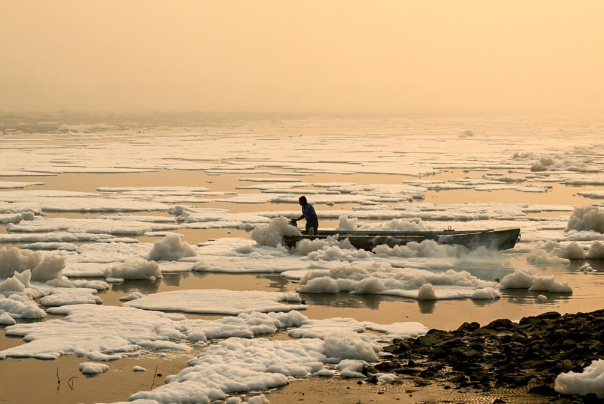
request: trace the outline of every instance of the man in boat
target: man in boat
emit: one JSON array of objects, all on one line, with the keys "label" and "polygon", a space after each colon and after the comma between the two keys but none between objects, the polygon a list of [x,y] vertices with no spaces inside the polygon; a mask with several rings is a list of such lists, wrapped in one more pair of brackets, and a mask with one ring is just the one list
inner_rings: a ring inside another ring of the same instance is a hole
[{"label": "man in boat", "polygon": [[295,222],[304,218],[306,221],[306,225],[305,229],[304,234],[313,235],[317,234],[318,230],[318,217],[315,210],[313,206],[307,202],[306,196],[301,196],[299,199],[299,203],[302,208],[302,215],[298,218],[291,220]]}]

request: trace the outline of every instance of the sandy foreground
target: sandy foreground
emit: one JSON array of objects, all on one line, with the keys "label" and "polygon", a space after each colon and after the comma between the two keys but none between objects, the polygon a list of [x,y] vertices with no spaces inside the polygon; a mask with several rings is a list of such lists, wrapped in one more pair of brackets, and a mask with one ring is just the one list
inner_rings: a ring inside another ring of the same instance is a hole
[{"label": "sandy foreground", "polygon": [[[82,358],[64,357],[54,361],[36,361],[35,367],[30,360],[12,360],[11,367],[13,372],[31,375],[31,378],[21,378],[22,382],[11,380],[10,384],[2,384],[2,395],[11,399],[0,401],[21,404],[40,402],[57,403],[74,402],[90,402],[90,397],[96,397],[96,402],[124,402],[134,389],[148,389],[152,383],[161,384],[170,371],[172,365],[177,372],[179,366],[176,361],[167,362],[155,360],[160,376],[156,374],[151,361],[147,365],[147,372],[134,373],[127,367],[132,365],[126,359],[119,369],[103,374],[104,382],[98,384],[98,378],[82,376],[76,369]],[[393,384],[373,384],[364,382],[357,379],[319,378],[312,377],[295,381],[286,386],[263,393],[271,404],[307,403],[318,404],[324,403],[339,404],[394,403],[495,403],[547,403],[551,398],[527,393],[525,389],[492,391],[487,393],[467,388],[457,390],[451,385],[439,384],[417,387],[412,380],[405,380],[401,383]],[[36,380],[37,388],[31,389],[31,379]],[[248,398],[258,394],[247,394]],[[4,375],[0,374],[0,378],[4,380]],[[162,368],[166,373],[161,373]]]},{"label": "sandy foreground", "polygon": [[492,391],[487,393],[471,389],[455,389],[446,384],[437,384],[421,387],[417,387],[412,381],[408,380],[398,384],[382,384],[376,385],[355,380],[331,379],[325,380],[314,378],[310,378],[294,382],[287,386],[265,394],[272,404],[299,403],[339,403],[343,404],[388,403],[440,403],[444,402],[455,403],[493,403],[497,400],[501,403],[547,403],[550,398],[527,393],[525,389]]}]

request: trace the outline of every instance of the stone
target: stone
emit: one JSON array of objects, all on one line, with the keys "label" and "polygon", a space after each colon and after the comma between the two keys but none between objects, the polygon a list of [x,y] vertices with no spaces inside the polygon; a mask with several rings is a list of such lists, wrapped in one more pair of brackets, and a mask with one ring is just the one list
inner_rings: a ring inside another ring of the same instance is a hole
[{"label": "stone", "polygon": [[[432,382],[452,384],[451,388],[458,389],[464,387],[481,390],[496,387],[511,389],[532,387],[528,392],[551,397],[560,397],[553,388],[555,379],[561,371],[582,372],[591,362],[604,354],[604,310],[593,312],[561,315],[556,312],[544,313],[538,316],[524,318],[517,324],[505,319],[494,321],[482,328],[478,323],[464,323],[455,331],[430,330],[425,336],[407,340],[398,340],[384,350],[388,352],[398,352],[395,358],[385,358],[373,367],[380,371],[386,370],[412,380],[418,385]],[[572,403],[576,399],[566,395],[561,402]],[[595,398],[585,396],[576,398],[581,403]]]}]

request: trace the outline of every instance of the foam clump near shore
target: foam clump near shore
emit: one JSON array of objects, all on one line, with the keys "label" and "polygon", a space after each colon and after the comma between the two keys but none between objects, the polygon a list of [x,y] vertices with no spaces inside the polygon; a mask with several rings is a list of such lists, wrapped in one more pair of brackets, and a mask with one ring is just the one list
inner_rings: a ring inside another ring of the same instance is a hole
[{"label": "foam clump near shore", "polygon": [[251,239],[261,246],[269,246],[276,247],[283,242],[283,235],[301,235],[301,232],[295,227],[290,225],[287,218],[283,217],[279,217],[270,221],[268,225],[257,226],[253,231],[251,235]]}]

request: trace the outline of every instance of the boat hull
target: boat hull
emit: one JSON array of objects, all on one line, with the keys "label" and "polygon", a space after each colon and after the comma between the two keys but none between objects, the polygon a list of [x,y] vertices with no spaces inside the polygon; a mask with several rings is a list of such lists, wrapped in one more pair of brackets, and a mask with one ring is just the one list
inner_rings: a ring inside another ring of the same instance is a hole
[{"label": "boat hull", "polygon": [[342,241],[346,239],[356,248],[370,251],[378,245],[385,245],[392,247],[405,245],[411,242],[421,242],[427,240],[433,240],[439,244],[450,245],[461,245],[471,249],[483,247],[493,250],[504,250],[513,248],[520,237],[520,229],[516,228],[509,229],[497,229],[462,231],[447,230],[443,231],[413,232],[395,231],[387,232],[371,231],[365,232],[359,231],[351,232],[321,231],[316,235],[307,235],[287,236],[283,237],[285,244],[292,249],[300,240],[308,240],[325,239],[330,236]]}]

